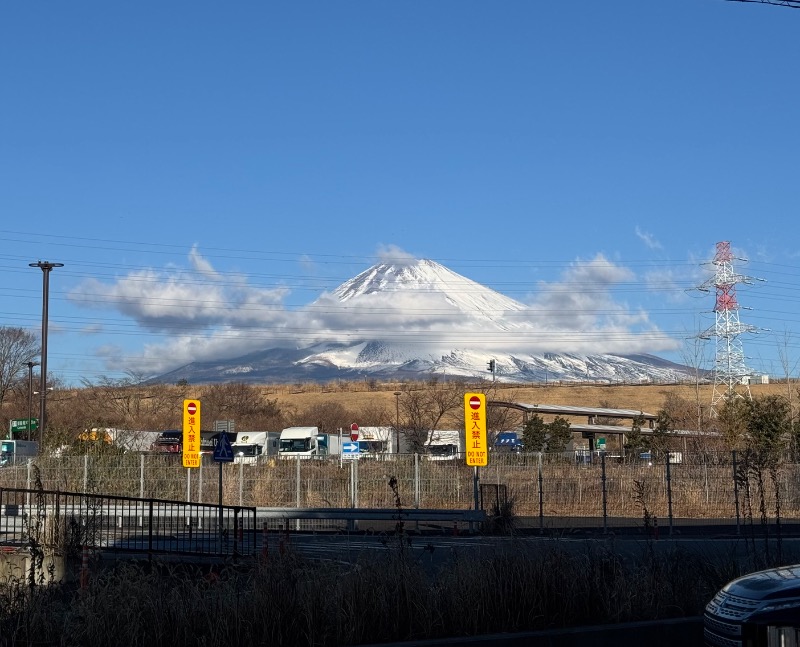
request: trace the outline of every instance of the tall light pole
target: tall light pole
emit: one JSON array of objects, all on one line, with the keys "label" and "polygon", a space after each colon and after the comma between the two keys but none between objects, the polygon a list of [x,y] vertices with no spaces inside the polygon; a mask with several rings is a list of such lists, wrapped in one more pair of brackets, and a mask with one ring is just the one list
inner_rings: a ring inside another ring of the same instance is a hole
[{"label": "tall light pole", "polygon": [[400,452],[400,445],[399,422],[399,398],[402,392],[398,391],[394,391],[394,395],[396,399],[396,422],[395,427],[396,449],[396,453],[399,454]]},{"label": "tall light pole", "polygon": [[29,376],[28,391],[28,409],[27,440],[31,441],[32,427],[32,409],[33,387],[33,367],[40,364],[37,362],[28,361],[27,363]]},{"label": "tall light pole", "polygon": [[35,263],[30,263],[29,266],[34,267],[39,267],[43,273],[43,294],[41,348],[41,360],[40,365],[41,369],[39,394],[40,398],[39,431],[39,444],[43,445],[43,439],[46,422],[46,399],[47,389],[46,385],[47,373],[47,343],[48,321],[49,281],[49,276],[51,269],[59,267],[63,267],[64,263],[54,263],[40,260]]}]

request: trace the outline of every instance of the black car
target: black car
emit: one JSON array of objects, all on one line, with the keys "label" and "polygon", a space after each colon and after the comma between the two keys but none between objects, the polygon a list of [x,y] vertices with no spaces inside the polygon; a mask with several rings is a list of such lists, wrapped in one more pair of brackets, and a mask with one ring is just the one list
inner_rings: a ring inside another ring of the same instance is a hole
[{"label": "black car", "polygon": [[722,588],[707,605],[704,614],[704,636],[707,645],[717,647],[763,647],[800,645],[800,564],[765,570],[743,576],[732,581]]}]

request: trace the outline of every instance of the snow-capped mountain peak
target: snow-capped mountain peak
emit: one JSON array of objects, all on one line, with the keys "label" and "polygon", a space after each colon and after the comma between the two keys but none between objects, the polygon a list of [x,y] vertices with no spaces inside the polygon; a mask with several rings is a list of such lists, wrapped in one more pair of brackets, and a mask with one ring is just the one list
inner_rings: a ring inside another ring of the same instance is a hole
[{"label": "snow-capped mountain peak", "polygon": [[291,348],[277,346],[229,360],[193,363],[162,377],[169,379],[186,379],[194,383],[245,380],[249,382],[342,379],[371,375],[378,379],[416,378],[425,379],[431,375],[446,375],[464,379],[487,378],[487,359],[495,359],[497,380],[516,382],[558,380],[632,382],[681,380],[688,369],[633,348],[623,355],[598,348],[596,352],[586,353],[574,350],[580,332],[572,331],[561,340],[550,330],[543,331],[552,339],[553,348],[542,348],[543,329],[533,323],[536,319],[529,307],[428,259],[378,263],[316,300],[309,308],[309,312],[336,325],[323,326],[305,341]]},{"label": "snow-capped mountain peak", "polygon": [[333,291],[333,295],[343,302],[375,296],[383,298],[398,294],[410,295],[421,294],[432,297],[440,296],[455,309],[473,316],[482,316],[495,322],[499,315],[507,312],[524,310],[527,306],[463,276],[432,260],[422,259],[413,261],[398,263],[380,263],[373,266],[342,284]]}]

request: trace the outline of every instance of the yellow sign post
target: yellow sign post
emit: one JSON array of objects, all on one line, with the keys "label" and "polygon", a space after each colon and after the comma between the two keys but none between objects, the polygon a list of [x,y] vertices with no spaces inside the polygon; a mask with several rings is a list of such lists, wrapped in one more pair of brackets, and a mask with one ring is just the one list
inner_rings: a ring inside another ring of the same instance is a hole
[{"label": "yellow sign post", "polygon": [[183,413],[183,428],[182,453],[183,467],[190,468],[195,468],[200,467],[201,422],[201,404],[199,400],[188,400],[184,400]]},{"label": "yellow sign post", "polygon": [[484,394],[476,393],[466,393],[464,399],[466,442],[466,462],[468,466],[486,466],[488,462],[487,429],[486,418],[486,399]]}]

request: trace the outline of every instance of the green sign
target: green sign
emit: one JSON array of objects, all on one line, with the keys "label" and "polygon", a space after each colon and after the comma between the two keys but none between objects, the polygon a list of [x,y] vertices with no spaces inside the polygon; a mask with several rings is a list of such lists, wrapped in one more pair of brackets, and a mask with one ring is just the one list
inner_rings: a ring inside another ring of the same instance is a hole
[{"label": "green sign", "polygon": [[10,431],[13,433],[19,433],[38,430],[38,419],[34,418],[29,419],[12,419],[10,422]]},{"label": "green sign", "polygon": [[606,439],[604,438],[598,438],[597,441],[597,449],[604,450],[606,446]]}]

